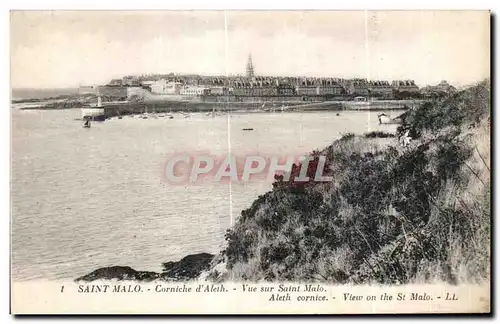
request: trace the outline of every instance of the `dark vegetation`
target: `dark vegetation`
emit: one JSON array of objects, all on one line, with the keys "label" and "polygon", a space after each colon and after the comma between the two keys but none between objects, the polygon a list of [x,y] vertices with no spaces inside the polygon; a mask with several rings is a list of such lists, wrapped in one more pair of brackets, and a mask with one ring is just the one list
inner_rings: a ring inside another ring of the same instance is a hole
[{"label": "dark vegetation", "polygon": [[395,135],[394,134],[380,131],[373,131],[364,134],[364,137],[369,138],[384,138],[395,137]]},{"label": "dark vegetation", "polygon": [[489,81],[484,81],[483,83],[460,92],[453,94],[438,101],[427,101],[418,109],[412,110],[405,116],[404,123],[399,130],[411,129],[413,138],[417,138],[421,136],[422,132],[427,131],[436,132],[447,127],[459,127],[462,125],[468,125],[468,127],[474,127],[482,118],[489,118],[490,112],[490,86]]},{"label": "dark vegetation", "polygon": [[[272,191],[260,196],[241,216],[233,228],[226,233],[227,247],[221,254],[226,259],[227,277],[236,280],[317,280],[335,283],[397,283],[426,282],[437,280],[452,283],[483,280],[489,277],[490,265],[490,171],[489,167],[490,87],[489,80],[475,86],[442,99],[426,103],[420,108],[410,111],[399,129],[400,133],[409,129],[413,140],[410,146],[403,148],[393,141],[391,146],[381,148],[372,143],[385,133],[373,132],[361,137],[347,134],[322,151],[327,157],[326,174],[333,177],[333,182],[321,183],[311,181],[298,183],[293,181],[302,166],[295,166],[289,180],[277,175]],[[317,157],[309,166],[317,166]],[[318,156],[321,152],[313,152],[313,156]]]}]

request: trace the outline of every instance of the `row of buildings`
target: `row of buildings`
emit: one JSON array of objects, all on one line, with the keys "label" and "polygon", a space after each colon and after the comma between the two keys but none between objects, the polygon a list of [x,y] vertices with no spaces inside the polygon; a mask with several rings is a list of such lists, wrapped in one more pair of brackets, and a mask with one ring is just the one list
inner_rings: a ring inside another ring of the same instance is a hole
[{"label": "row of buildings", "polygon": [[162,94],[224,95],[229,94],[240,96],[306,96],[323,95],[339,96],[343,95],[362,96],[369,96],[385,98],[392,98],[397,94],[415,95],[433,92],[449,92],[454,89],[444,81],[435,87],[427,87],[420,89],[413,80],[379,81],[370,81],[366,79],[315,78],[281,77],[266,77],[262,76],[244,77],[239,76],[231,77],[202,77],[196,78],[192,77],[186,78],[182,76],[175,76],[171,77],[165,77],[155,80],[143,80],[126,78],[112,80],[106,87],[130,87],[139,86],[147,89],[153,93]]},{"label": "row of buildings", "polygon": [[451,92],[455,89],[444,81],[434,87],[427,87],[420,89],[413,80],[396,80],[391,82],[387,81],[369,80],[361,78],[347,79],[340,78],[292,77],[276,77],[255,75],[255,69],[250,55],[246,64],[246,76],[211,76],[189,75],[176,75],[172,73],[164,75],[159,74],[136,76],[126,76],[121,79],[114,79],[105,86],[107,92],[114,92],[113,88],[140,87],[147,89],[155,94],[166,94],[190,96],[212,96],[225,95],[258,97],[263,96],[321,96],[325,97],[346,96],[364,96],[384,98],[389,99],[396,98],[427,96]]}]

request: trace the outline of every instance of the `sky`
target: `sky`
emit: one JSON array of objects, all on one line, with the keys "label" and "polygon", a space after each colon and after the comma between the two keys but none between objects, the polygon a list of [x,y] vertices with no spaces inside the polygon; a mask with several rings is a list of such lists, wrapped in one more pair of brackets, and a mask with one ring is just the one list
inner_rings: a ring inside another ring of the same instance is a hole
[{"label": "sky", "polygon": [[457,86],[465,86],[490,76],[490,16],[488,11],[12,11],[10,18],[11,87],[16,88],[57,88],[108,83],[111,78],[150,73],[188,73],[208,75],[244,74],[248,57],[251,52],[256,74],[261,75],[336,77],[352,78],[357,77],[378,80],[414,79],[419,86],[432,85],[445,80]]}]

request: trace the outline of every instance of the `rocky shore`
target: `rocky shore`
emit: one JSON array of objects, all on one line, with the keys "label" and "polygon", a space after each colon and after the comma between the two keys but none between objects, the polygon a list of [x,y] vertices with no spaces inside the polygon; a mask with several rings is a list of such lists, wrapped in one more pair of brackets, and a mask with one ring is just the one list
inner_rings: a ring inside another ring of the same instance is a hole
[{"label": "rocky shore", "polygon": [[73,95],[63,95],[55,97],[44,98],[34,99],[15,99],[11,101],[11,104],[19,107],[24,110],[28,109],[37,110],[52,110],[63,109],[80,108],[91,103],[95,102],[97,97],[92,94],[79,95],[78,93]]},{"label": "rocky shore", "polygon": [[156,280],[173,281],[185,281],[197,278],[201,275],[201,273],[208,270],[213,259],[214,259],[214,255],[207,253],[200,253],[186,256],[180,260],[175,262],[170,261],[163,264],[163,270],[161,273],[146,271],[139,271],[127,266],[115,266],[100,268],[88,274],[78,278],[75,281],[89,282],[99,280],[130,280],[147,282]]}]

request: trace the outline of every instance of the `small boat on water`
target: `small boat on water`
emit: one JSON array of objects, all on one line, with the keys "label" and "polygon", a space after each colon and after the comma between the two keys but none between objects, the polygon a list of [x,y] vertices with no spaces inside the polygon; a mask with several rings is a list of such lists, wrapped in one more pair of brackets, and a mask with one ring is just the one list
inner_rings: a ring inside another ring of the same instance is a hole
[{"label": "small boat on water", "polygon": [[255,129],[251,128],[244,128],[241,130],[246,131],[252,131]]},{"label": "small boat on water", "polygon": [[183,118],[189,118],[190,116],[190,114],[183,111],[182,111],[177,112],[185,117]]}]

